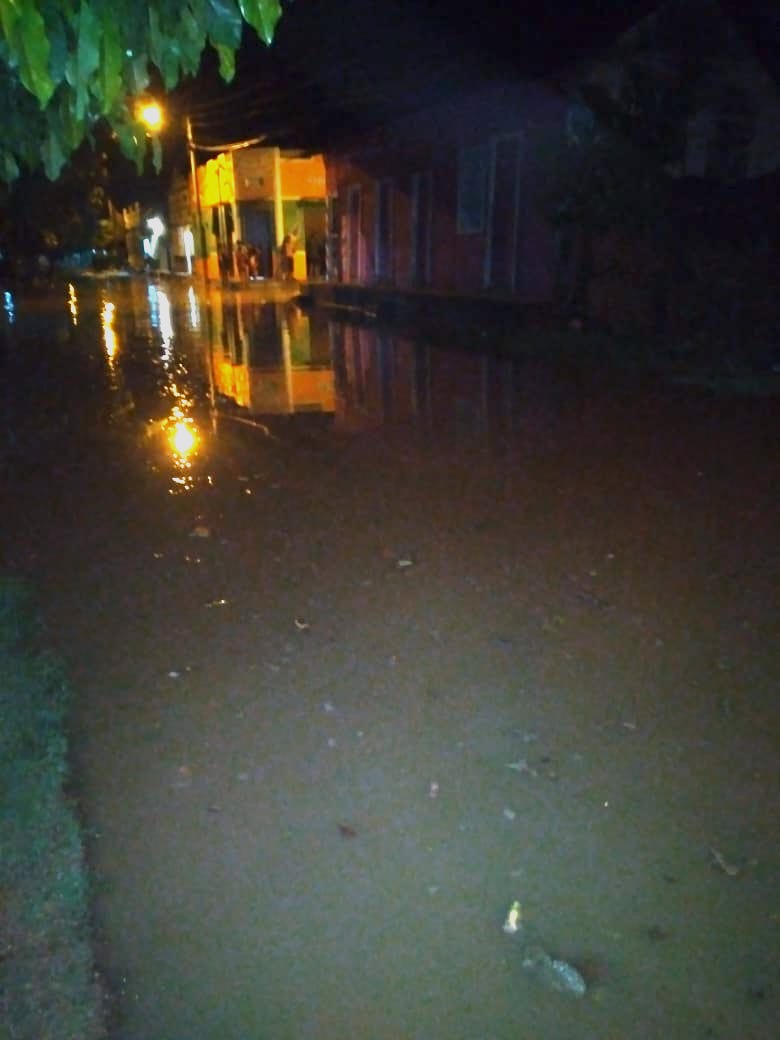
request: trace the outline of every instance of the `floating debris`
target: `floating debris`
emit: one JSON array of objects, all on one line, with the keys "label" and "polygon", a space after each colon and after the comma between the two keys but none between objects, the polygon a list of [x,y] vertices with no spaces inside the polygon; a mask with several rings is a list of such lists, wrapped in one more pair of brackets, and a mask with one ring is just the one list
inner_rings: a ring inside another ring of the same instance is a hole
[{"label": "floating debris", "polygon": [[522,924],[522,908],[519,901],[514,901],[509,910],[503,925],[503,931],[507,934],[514,934],[518,931]]},{"label": "floating debris", "polygon": [[434,781],[429,784],[429,797],[433,799],[437,798],[439,793],[439,784]]},{"label": "floating debris", "polygon": [[212,531],[207,525],[196,525],[190,533],[190,537],[201,538],[203,539],[212,537]]},{"label": "floating debris", "polygon": [[531,767],[529,765],[526,759],[522,758],[506,764],[506,768],[510,769],[519,773],[526,773],[533,777],[539,776],[538,775],[537,771]]},{"label": "floating debris", "polygon": [[727,860],[720,851],[711,846],[709,850],[712,857],[713,863],[717,867],[730,877],[735,877],[739,875],[740,869],[737,865]]},{"label": "floating debris", "polygon": [[310,624],[304,620],[300,618],[295,618],[294,621],[295,627],[300,631],[305,631],[310,629]]},{"label": "floating debris", "polygon": [[583,997],[587,991],[587,984],[578,970],[571,964],[563,960],[551,957],[543,948],[537,945],[530,945],[524,950],[522,964],[523,968],[535,975],[540,982],[553,990],[577,997]]},{"label": "floating debris", "polygon": [[645,937],[652,942],[662,942],[669,938],[671,933],[666,929],[656,923],[647,926],[642,930]]},{"label": "floating debris", "polygon": [[181,789],[191,786],[192,780],[192,773],[190,767],[186,765],[180,765],[176,772],[176,777],[172,785],[174,788]]},{"label": "floating debris", "polygon": [[535,938],[532,932],[524,925],[522,905],[516,899],[511,905],[502,927],[505,934],[519,937],[522,968],[532,974],[537,980],[550,989],[576,997],[583,997],[587,991],[587,985],[581,973],[569,962],[552,956]]},{"label": "floating debris", "polygon": [[344,823],[338,823],[338,830],[340,835],[343,839],[348,840],[356,838],[358,834],[356,829],[349,825]]}]

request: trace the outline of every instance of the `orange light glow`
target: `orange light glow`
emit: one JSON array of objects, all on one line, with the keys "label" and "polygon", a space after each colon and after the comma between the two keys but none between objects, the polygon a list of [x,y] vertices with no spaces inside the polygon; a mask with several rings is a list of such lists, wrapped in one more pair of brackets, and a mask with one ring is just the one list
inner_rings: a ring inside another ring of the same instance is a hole
[{"label": "orange light glow", "polygon": [[183,420],[178,420],[172,428],[170,435],[170,439],[172,446],[178,455],[184,459],[194,452],[197,442],[197,436],[192,426]]},{"label": "orange light glow", "polygon": [[110,365],[113,365],[116,355],[118,347],[117,339],[113,324],[115,313],[115,306],[111,301],[104,301],[101,316],[101,321],[103,333],[105,351]]},{"label": "orange light glow", "polygon": [[137,117],[147,128],[151,132],[157,132],[162,128],[163,120],[163,113],[160,105],[153,101],[145,101],[138,104],[136,111]]}]

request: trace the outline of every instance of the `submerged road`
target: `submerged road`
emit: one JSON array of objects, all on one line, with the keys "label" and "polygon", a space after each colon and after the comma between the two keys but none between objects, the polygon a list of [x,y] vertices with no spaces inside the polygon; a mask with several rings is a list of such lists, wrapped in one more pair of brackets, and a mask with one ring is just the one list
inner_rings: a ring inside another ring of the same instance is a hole
[{"label": "submerged road", "polygon": [[[19,301],[5,333],[7,447],[2,479],[4,566],[32,579],[76,690],[71,746],[94,886],[98,962],[113,991],[115,1040],[341,1040],[690,1037],[768,1040],[778,1019],[775,807],[777,803],[780,420],[775,402],[714,397],[597,367],[439,348],[374,327],[335,324],[284,301],[140,279],[63,287],[42,300]],[[515,899],[542,949],[576,967],[589,987],[581,1000],[546,987],[501,925]]]}]

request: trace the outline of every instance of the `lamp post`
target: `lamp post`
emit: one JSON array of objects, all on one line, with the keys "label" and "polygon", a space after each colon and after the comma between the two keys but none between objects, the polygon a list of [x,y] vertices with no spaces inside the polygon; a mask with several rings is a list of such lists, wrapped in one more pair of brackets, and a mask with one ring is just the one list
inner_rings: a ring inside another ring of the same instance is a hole
[{"label": "lamp post", "polygon": [[[206,249],[205,230],[203,224],[201,203],[195,157],[195,144],[193,138],[191,121],[189,116],[185,116],[185,128],[186,142],[189,159],[192,196],[194,200],[198,227],[198,240],[200,244],[200,255],[202,266],[201,273],[205,280],[207,276],[206,267],[207,256]],[[135,108],[136,116],[146,127],[150,134],[160,133],[164,122],[164,114],[160,105],[154,99],[144,99],[137,102]],[[196,249],[195,264],[196,268],[198,258]]]},{"label": "lamp post", "polygon": [[[196,216],[198,227],[198,237],[200,245],[200,253],[203,266],[201,273],[204,279],[207,280],[207,272],[206,267],[207,261],[205,231],[203,224],[200,196],[195,157],[195,147],[192,134],[192,129],[190,117],[186,115],[185,120],[186,138],[189,157],[193,196],[196,207]],[[196,255],[196,268],[198,259]]]}]

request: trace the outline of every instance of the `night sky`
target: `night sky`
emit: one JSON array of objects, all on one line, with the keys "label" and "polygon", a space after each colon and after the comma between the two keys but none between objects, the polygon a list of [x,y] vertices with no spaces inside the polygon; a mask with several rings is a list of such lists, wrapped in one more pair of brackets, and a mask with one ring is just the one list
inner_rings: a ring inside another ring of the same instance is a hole
[{"label": "night sky", "polygon": [[213,57],[207,55],[200,77],[176,92],[178,108],[192,117],[196,140],[215,144],[267,131],[284,143],[324,147],[339,134],[367,125],[393,112],[412,108],[493,77],[535,76],[571,63],[586,53],[607,45],[612,37],[654,7],[653,3],[609,0],[598,3],[497,3],[493,0],[474,5],[471,18],[443,0],[386,0],[375,4],[362,0],[294,0],[286,5],[273,45],[269,50],[247,30],[237,64],[237,77],[228,88],[220,82]]},{"label": "night sky", "polygon": [[[266,133],[279,145],[325,148],[339,137],[397,112],[408,110],[491,78],[521,78],[553,73],[606,48],[616,36],[659,5],[651,0],[550,0],[533,2],[484,0],[463,11],[449,0],[284,0],[284,13],[270,50],[248,29],[238,59],[236,80],[228,87],[220,81],[213,56],[207,53],[199,77],[182,85],[171,100],[174,117],[192,116],[196,142],[218,144]],[[746,36],[775,73],[780,52],[780,5],[774,0],[726,0],[720,6],[736,19]]]}]

